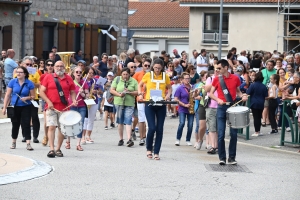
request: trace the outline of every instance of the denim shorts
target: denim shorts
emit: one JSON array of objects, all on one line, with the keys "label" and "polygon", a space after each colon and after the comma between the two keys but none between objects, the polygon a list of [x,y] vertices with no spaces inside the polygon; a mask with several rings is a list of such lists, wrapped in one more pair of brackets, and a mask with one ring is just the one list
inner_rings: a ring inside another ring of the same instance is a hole
[{"label": "denim shorts", "polygon": [[132,118],[134,110],[134,106],[127,106],[115,105],[117,113],[117,117],[115,118],[117,118],[116,122],[119,124],[131,125],[132,123]]}]

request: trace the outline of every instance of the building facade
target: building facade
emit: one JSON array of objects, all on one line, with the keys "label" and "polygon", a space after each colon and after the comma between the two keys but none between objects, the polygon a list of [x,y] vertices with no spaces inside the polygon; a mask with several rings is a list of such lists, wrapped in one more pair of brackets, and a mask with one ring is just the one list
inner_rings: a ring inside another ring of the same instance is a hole
[{"label": "building facade", "polygon": [[[5,16],[0,17],[0,26],[2,26],[2,33],[0,37],[0,46],[3,49],[13,48],[16,52],[16,58],[21,58],[26,55],[33,55],[39,58],[47,58],[52,46],[56,46],[59,52],[82,50],[84,58],[87,62],[91,62],[93,56],[100,55],[104,52],[111,54],[118,54],[128,48],[128,43],[127,34],[121,34],[123,28],[127,32],[128,20],[128,0],[112,0],[108,1],[104,0],[53,0],[49,1],[39,0],[34,0],[30,2],[26,0],[19,1],[5,0],[0,0],[0,13]],[[110,37],[102,32],[109,29],[108,33],[114,37]],[[118,28],[108,29],[113,25]],[[116,38],[116,41],[110,38]],[[24,30],[22,24],[24,24]]]}]

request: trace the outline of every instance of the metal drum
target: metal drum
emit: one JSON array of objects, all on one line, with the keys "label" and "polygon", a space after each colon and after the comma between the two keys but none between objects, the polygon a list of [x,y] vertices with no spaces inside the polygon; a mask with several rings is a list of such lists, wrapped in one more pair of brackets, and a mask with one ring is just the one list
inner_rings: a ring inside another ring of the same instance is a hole
[{"label": "metal drum", "polygon": [[226,112],[227,124],[232,128],[244,128],[248,126],[249,126],[250,122],[250,118],[249,113],[250,115],[250,110],[248,107],[244,106],[239,106],[235,107],[232,107],[228,108]]},{"label": "metal drum", "polygon": [[81,116],[79,112],[70,110],[69,111],[63,112],[59,119],[61,131],[62,134],[72,137],[77,135],[82,132],[82,127]]}]

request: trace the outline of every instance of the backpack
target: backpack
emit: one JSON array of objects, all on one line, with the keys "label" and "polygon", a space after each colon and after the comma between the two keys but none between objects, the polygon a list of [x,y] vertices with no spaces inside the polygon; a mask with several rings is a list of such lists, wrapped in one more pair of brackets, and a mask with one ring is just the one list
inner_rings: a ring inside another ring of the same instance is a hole
[{"label": "backpack", "polygon": [[[109,104],[113,104],[114,100],[114,95],[110,93],[110,89],[112,87],[109,87],[108,89],[107,87],[106,99]],[[120,76],[118,76],[116,80],[117,86],[120,80]]]}]

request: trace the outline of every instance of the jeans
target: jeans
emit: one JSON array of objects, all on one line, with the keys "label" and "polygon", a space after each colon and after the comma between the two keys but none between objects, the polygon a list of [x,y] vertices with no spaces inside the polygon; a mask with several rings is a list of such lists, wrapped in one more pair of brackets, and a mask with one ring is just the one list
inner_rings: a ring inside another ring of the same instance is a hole
[{"label": "jeans", "polygon": [[[218,149],[219,159],[222,160],[226,160],[226,155],[225,144],[224,137],[225,139],[226,123],[226,113],[227,109],[231,106],[227,105],[219,105],[217,109],[217,122],[218,142]],[[237,135],[238,129],[236,129],[230,128],[230,137],[231,135],[229,146],[229,158],[235,158],[236,154],[237,139]]]},{"label": "jeans", "polygon": [[154,106],[147,104],[145,104],[145,113],[148,124],[148,131],[146,139],[146,145],[147,151],[152,151],[154,134],[156,133],[154,149],[154,154],[159,154],[161,146],[163,135],[163,131],[165,118],[166,112],[166,107],[165,105],[161,106]]},{"label": "jeans", "polygon": [[11,118],[12,126],[12,139],[17,139],[19,131],[20,126],[21,124],[23,138],[24,136],[26,140],[31,140],[30,119],[31,121],[31,106],[33,105],[29,105],[27,106],[14,106],[14,116],[15,117]]},{"label": "jeans", "polygon": [[188,141],[189,143],[191,138],[193,125],[194,118],[194,114],[184,113],[178,113],[179,115],[179,124],[177,132],[177,140],[180,140],[182,136],[183,129],[185,125],[186,117],[188,121],[187,127],[188,126],[186,138],[187,143]]},{"label": "jeans", "polygon": [[198,134],[199,126],[199,116],[197,110],[195,113],[196,125],[195,129],[195,133]]},{"label": "jeans", "polygon": [[[85,106],[83,107],[73,107],[73,106],[69,109],[71,110],[79,112],[81,116],[82,129],[83,130],[84,119],[85,119],[86,114],[87,110]],[[82,138],[82,131],[77,135],[78,138]]]}]

